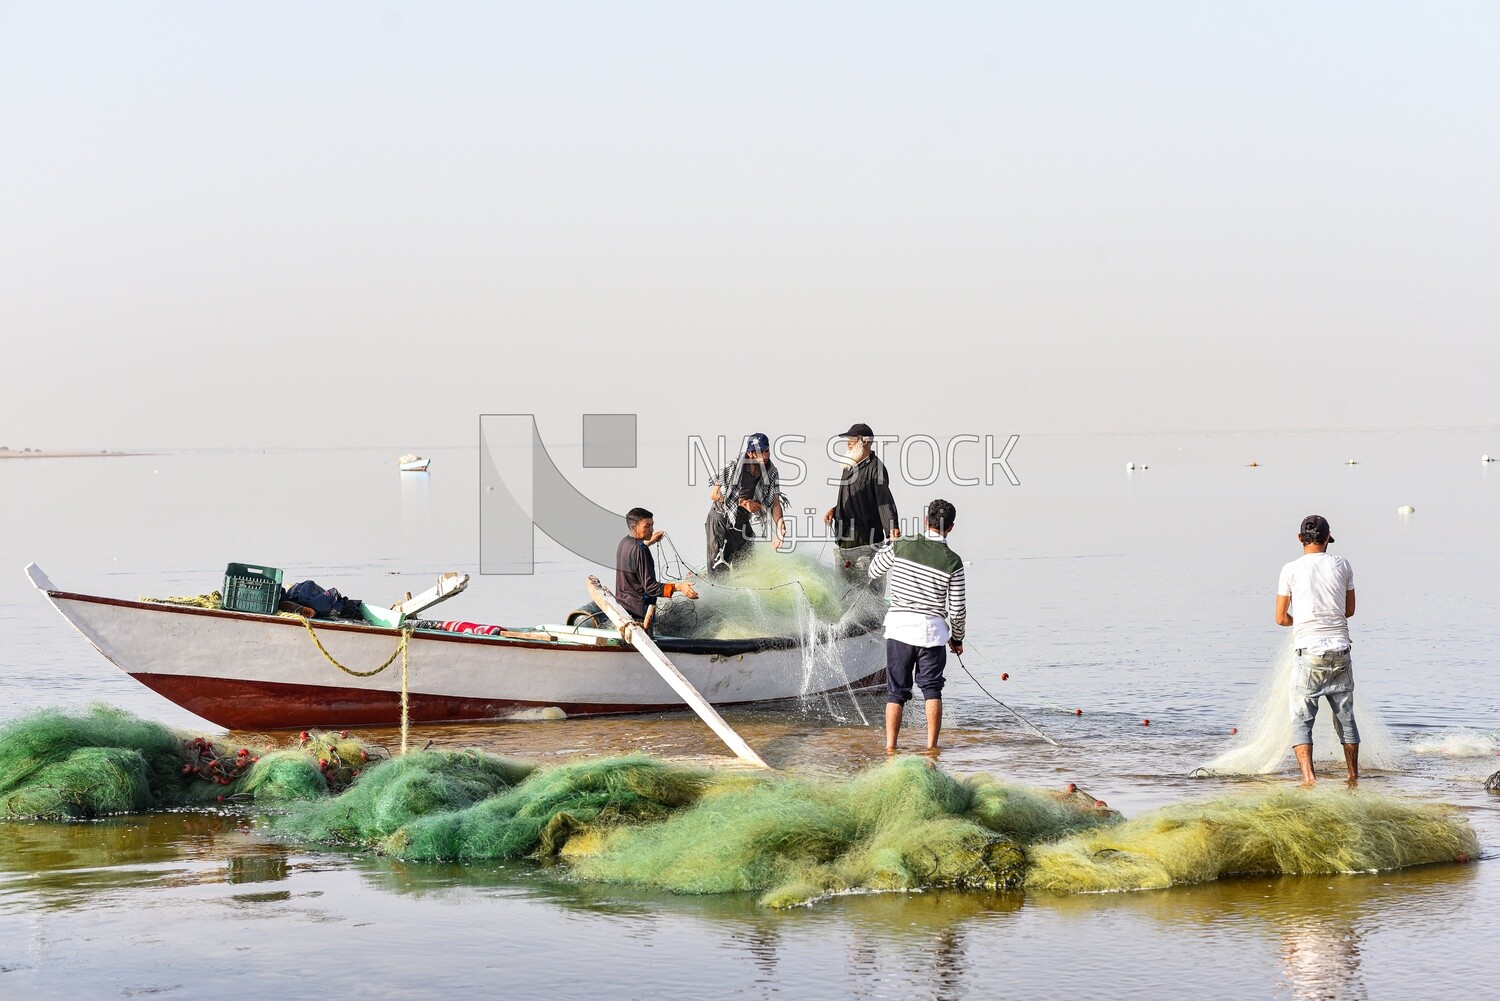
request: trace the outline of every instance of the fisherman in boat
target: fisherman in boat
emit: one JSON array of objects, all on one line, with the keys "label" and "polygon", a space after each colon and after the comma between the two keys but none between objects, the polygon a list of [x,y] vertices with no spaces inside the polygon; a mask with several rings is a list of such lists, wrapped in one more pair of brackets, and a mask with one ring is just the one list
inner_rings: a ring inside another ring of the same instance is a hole
[{"label": "fisherman in boat", "polygon": [[662,582],[657,579],[654,557],[649,548],[663,537],[663,532],[655,530],[653,513],[637,506],[626,513],[627,534],[617,547],[615,596],[623,607],[636,621],[646,623],[649,632],[648,614],[659,599],[680,595],[697,600],[698,594],[691,584]]},{"label": "fisherman in boat", "polygon": [[891,545],[879,549],[867,570],[871,580],[888,575],[891,603],[885,618],[887,663],[886,752],[894,753],[906,702],[910,700],[914,681],[924,695],[928,751],[937,750],[942,718],[942,695],[947,649],[958,655],[962,653],[966,619],[966,589],[963,560],[946,544],[957,514],[954,505],[940,498],[929,503],[922,536],[895,539]]},{"label": "fisherman in boat", "polygon": [[705,524],[708,573],[717,575],[731,568],[738,557],[745,553],[756,533],[756,522],[765,520],[769,512],[773,545],[779,550],[785,535],[778,469],[771,460],[769,439],[762,432],[748,435],[743,454],[724,468],[711,482],[710,497],[713,503]]},{"label": "fisherman in boat", "polygon": [[882,461],[873,452],[873,433],[868,424],[854,423],[844,435],[846,442],[845,468],[842,472],[835,506],[824,514],[823,521],[832,528],[835,545],[835,564],[850,581],[866,581],[868,568],[876,546],[900,536],[897,508],[889,484],[889,475]]}]

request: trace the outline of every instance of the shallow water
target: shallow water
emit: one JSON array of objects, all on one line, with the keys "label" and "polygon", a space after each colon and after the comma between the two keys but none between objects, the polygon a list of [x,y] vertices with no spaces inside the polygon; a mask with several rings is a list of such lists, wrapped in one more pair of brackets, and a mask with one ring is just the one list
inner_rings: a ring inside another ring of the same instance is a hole
[{"label": "shallow water", "polygon": [[[256,997],[347,990],[382,998],[499,985],[520,996],[579,997],[828,995],[970,997],[1004,993],[1079,996],[1367,997],[1468,995],[1488,972],[1488,930],[1500,916],[1500,878],[1493,862],[1364,876],[1241,880],[1162,892],[1076,897],[936,893],[845,897],[787,913],[764,911],[748,898],[687,898],[571,883],[533,865],[416,866],[367,857],[290,850],[263,840],[245,818],[171,814],[79,825],[7,824],[0,842],[0,994],[24,997],[178,995],[218,990]],[[1500,451],[1484,434],[1265,437],[1024,439],[1012,458],[1023,486],[947,491],[961,511],[952,544],[972,565],[969,671],[1063,746],[1043,744],[951,665],[943,767],[1054,787],[1072,781],[1126,813],[1271,779],[1189,779],[1186,773],[1221,750],[1283,637],[1270,620],[1277,569],[1298,551],[1291,537],[1302,514],[1324,512],[1356,570],[1360,610],[1353,622],[1361,704],[1376,706],[1405,745],[1500,728],[1493,641],[1500,549],[1492,471],[1477,456]],[[429,477],[401,477],[393,467],[400,450],[208,453],[0,462],[0,664],[10,677],[5,717],[39,706],[105,701],[172,725],[213,730],[105,664],[30,588],[19,568],[33,558],[64,588],[127,596],[208,591],[225,561],[265,561],[362,597],[388,601],[444,569],[474,569],[478,463],[473,451],[435,449]],[[414,739],[550,760],[636,749],[677,757],[722,757],[723,747],[693,716],[673,715],[417,729]],[[880,760],[880,735],[843,696],[806,705],[729,711],[728,719],[775,766],[843,774]],[[551,621],[578,603],[586,565],[543,543],[535,577],[483,577],[445,609],[476,620]],[[1500,758],[1408,753],[1397,770],[1367,776],[1366,787],[1442,799],[1465,810],[1489,855],[1500,842],[1500,800],[1480,785]],[[609,507],[646,503],[690,555],[704,513],[668,447],[643,445],[639,473],[565,470]],[[828,488],[809,483],[793,495],[814,504]],[[897,489],[908,507],[932,491]]]}]

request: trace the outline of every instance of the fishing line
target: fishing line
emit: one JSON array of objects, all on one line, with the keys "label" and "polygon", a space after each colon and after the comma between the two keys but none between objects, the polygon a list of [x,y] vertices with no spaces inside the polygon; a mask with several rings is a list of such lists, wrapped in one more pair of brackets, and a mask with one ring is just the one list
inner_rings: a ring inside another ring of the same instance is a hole
[{"label": "fishing line", "polygon": [[1038,736],[1054,746],[1061,747],[1060,743],[1046,734],[1015,710],[989,692],[968,669],[964,663],[961,654],[954,655],[965,672],[984,693],[993,701],[1009,712]]},{"label": "fishing line", "polygon": [[[1024,693],[1054,709],[1065,712],[1070,715],[1081,715],[1081,710],[1063,706],[1043,696],[1029,690],[1017,684],[1015,687]],[[993,669],[998,669],[998,665],[985,655],[981,649],[971,644],[966,644],[985,661]],[[1010,683],[1006,677],[1006,682]]]}]

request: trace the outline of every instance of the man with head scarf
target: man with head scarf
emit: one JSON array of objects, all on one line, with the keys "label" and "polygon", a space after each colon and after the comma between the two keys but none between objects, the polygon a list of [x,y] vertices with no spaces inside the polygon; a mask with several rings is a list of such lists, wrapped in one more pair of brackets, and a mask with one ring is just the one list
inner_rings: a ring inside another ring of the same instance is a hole
[{"label": "man with head scarf", "polygon": [[710,495],[714,505],[710,511],[705,526],[709,574],[718,574],[732,567],[736,559],[745,553],[755,535],[755,523],[769,517],[773,544],[779,549],[785,534],[778,469],[771,460],[769,439],[763,432],[748,435],[742,456],[726,466],[712,481]]}]

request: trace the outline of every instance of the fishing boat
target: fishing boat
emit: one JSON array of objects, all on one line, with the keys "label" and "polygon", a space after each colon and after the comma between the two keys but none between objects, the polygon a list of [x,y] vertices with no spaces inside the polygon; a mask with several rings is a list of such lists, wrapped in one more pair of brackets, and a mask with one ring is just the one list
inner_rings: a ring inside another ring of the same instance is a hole
[{"label": "fishing boat", "polygon": [[[99,653],[137,681],[190,712],[228,729],[265,730],[310,727],[394,725],[399,722],[403,680],[400,627],[339,620],[308,622],[299,616],[255,613],[73,593],[57,588],[35,563],[25,568],[31,582]],[[409,716],[413,723],[499,720],[523,711],[557,707],[569,716],[667,711],[685,708],[687,704],[616,630],[564,625],[516,627],[488,635],[451,631],[408,621],[405,660]],[[884,643],[877,625],[866,623],[835,627],[811,657],[804,640],[786,635],[734,640],[657,637],[655,642],[710,704],[723,706],[791,700],[865,688],[884,682]],[[335,665],[366,672],[388,661],[386,670],[361,678]]]},{"label": "fishing boat", "polygon": [[408,452],[398,460],[400,472],[428,472],[431,460]]}]

